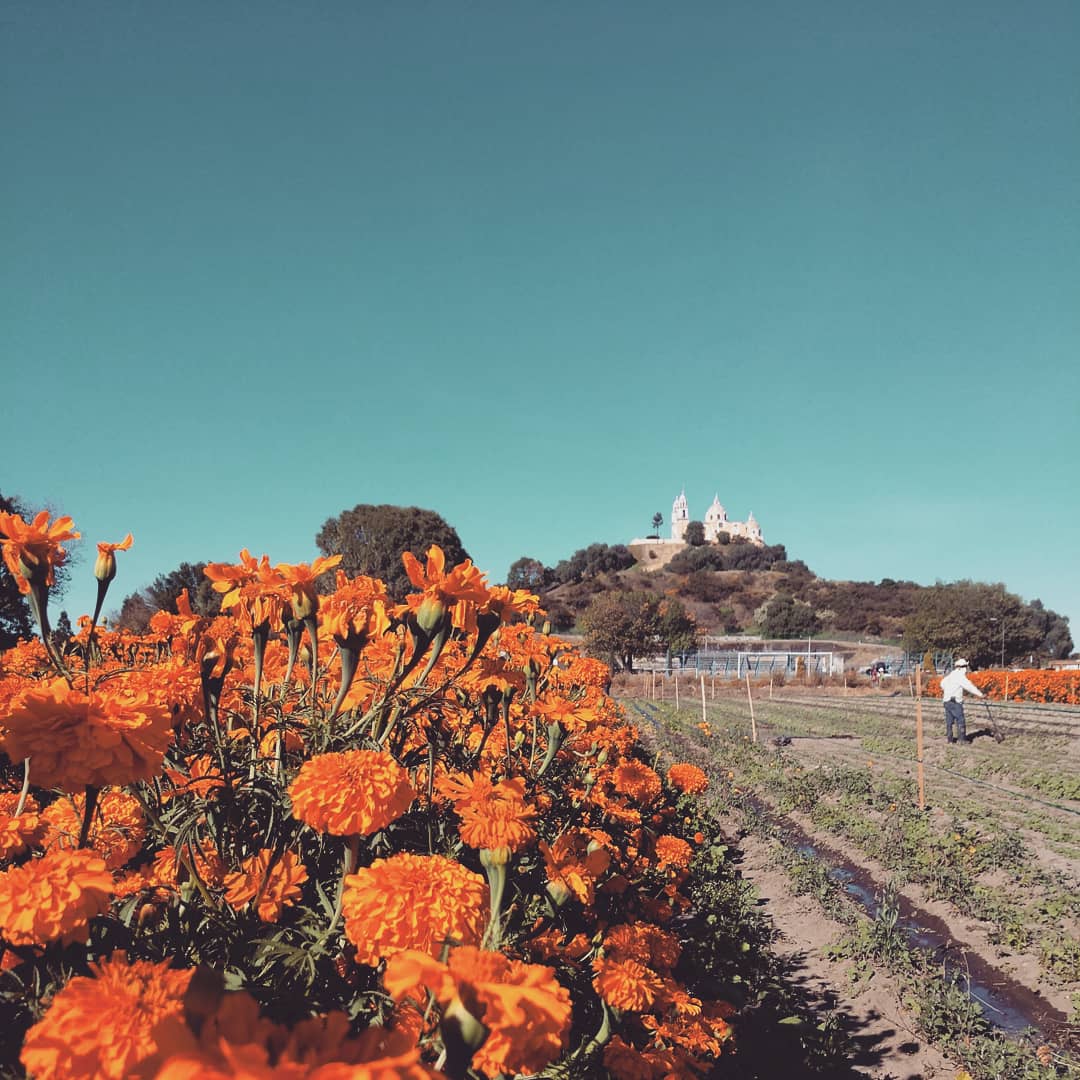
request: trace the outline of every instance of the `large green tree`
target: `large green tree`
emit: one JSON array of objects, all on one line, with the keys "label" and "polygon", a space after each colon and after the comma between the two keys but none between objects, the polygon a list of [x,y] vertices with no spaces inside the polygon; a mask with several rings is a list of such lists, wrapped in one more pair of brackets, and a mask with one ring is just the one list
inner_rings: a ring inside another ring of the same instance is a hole
[{"label": "large green tree", "polygon": [[197,616],[212,617],[220,613],[221,595],[214,590],[210,581],[203,573],[207,562],[183,562],[176,569],[160,575],[148,586],[124,597],[120,611],[109,620],[114,627],[141,633],[148,629],[150,617],[159,611],[177,614],[177,600],[183,591],[187,588],[191,609]]},{"label": "large green tree", "polygon": [[769,638],[784,639],[807,637],[817,633],[821,628],[821,624],[812,607],[787,595],[781,595],[776,597],[766,605],[760,627],[762,635]]},{"label": "large green tree", "polygon": [[1047,609],[1038,600],[1029,605],[1000,585],[964,580],[948,584],[940,583],[924,590],[917,597],[915,611],[904,621],[905,641],[910,649],[921,652],[931,649],[965,656],[976,668],[1016,662],[1029,663],[1029,657],[1044,658],[1067,655],[1072,646],[1067,619]]},{"label": "large green tree", "polygon": [[510,589],[523,589],[533,592],[539,592],[552,581],[552,571],[538,560],[524,555],[509,566],[506,584]]},{"label": "large green tree", "polygon": [[632,672],[634,657],[655,651],[658,645],[661,615],[659,598],[650,592],[634,591],[600,593],[592,600],[580,620],[588,653],[609,661],[613,670],[621,669]]},{"label": "large green tree", "polygon": [[400,557],[407,550],[422,561],[431,544],[437,544],[445,552],[447,570],[469,558],[456,531],[435,511],[413,507],[361,504],[326,521],[314,540],[325,555],[342,554],[341,568],[351,576],[362,574],[382,579],[394,597],[400,599],[412,589]]}]

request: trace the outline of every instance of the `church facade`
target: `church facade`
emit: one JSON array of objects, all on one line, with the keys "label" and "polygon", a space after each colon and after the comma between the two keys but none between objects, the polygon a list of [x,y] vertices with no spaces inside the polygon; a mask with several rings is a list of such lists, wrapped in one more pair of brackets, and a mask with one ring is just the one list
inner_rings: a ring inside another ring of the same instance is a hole
[{"label": "church facade", "polygon": [[[706,542],[715,543],[722,532],[730,538],[739,537],[757,546],[765,546],[760,526],[751,511],[745,521],[731,520],[716,494],[713,501],[702,519]],[[684,543],[686,530],[691,520],[687,499],[684,490],[674,499],[670,524],[672,541]]]}]

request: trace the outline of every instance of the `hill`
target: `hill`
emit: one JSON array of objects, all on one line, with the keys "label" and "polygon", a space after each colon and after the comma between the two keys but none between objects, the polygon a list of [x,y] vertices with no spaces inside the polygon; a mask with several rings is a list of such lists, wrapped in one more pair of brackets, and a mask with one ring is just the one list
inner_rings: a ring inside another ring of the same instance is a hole
[{"label": "hill", "polygon": [[1073,647],[1067,620],[1034,600],[1029,603],[1006,591],[1005,586],[968,582],[929,586],[886,578],[876,582],[823,579],[800,560],[790,560],[783,545],[757,546],[746,543],[692,545],[663,560],[622,545],[592,544],[549,569],[533,559],[521,558],[511,568],[508,583],[538,592],[556,630],[571,630],[596,598],[606,593],[634,593],[679,601],[705,635],[760,633],[776,639],[824,635],[895,643],[904,638],[921,651],[928,648],[979,656],[979,664],[1065,657]]}]

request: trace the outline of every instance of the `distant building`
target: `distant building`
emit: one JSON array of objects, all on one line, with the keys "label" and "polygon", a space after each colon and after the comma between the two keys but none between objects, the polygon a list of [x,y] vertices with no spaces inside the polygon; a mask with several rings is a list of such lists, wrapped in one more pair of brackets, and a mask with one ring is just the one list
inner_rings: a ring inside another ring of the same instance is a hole
[{"label": "distant building", "polygon": [[[632,554],[648,569],[658,569],[666,564],[673,556],[686,547],[685,535],[691,520],[687,498],[684,490],[674,499],[670,522],[670,538],[638,538],[630,541],[629,547]],[[760,527],[751,511],[745,521],[731,520],[717,495],[702,520],[706,542],[716,544],[723,533],[730,540],[740,540],[762,548],[765,544]]]},{"label": "distant building", "polygon": [[[717,494],[704,516],[703,521],[706,542],[716,543],[721,533],[725,533],[730,538],[740,537],[757,546],[764,546],[761,528],[751,511],[745,522],[730,519]],[[681,492],[673,502],[671,521],[671,541],[685,542],[686,529],[691,520],[685,492]]]}]

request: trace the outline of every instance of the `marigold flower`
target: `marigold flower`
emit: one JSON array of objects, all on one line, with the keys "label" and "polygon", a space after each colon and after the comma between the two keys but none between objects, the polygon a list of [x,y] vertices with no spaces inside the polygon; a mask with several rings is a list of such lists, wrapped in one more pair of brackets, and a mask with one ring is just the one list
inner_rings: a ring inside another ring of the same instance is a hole
[{"label": "marigold flower", "polygon": [[369,835],[382,829],[405,813],[416,797],[407,773],[387,751],[354,750],[316,756],[304,763],[289,789],[294,816],[317,831],[340,836]]},{"label": "marigold flower", "polygon": [[679,791],[686,794],[700,794],[708,788],[708,777],[702,769],[695,765],[687,763],[676,763],[669,768],[667,776],[669,782]]},{"label": "marigold flower", "polygon": [[655,972],[634,960],[616,960],[605,958],[594,962],[595,974],[593,982],[598,994],[612,1007],[625,1011],[643,1011],[651,1007],[663,990],[663,983]]},{"label": "marigold flower", "polygon": [[675,935],[651,923],[639,922],[632,924],[624,924],[611,928],[604,938],[604,950],[608,958],[615,960],[634,960],[658,972],[670,972],[678,962],[683,948]]},{"label": "marigold flower", "polygon": [[621,764],[614,770],[613,780],[615,791],[628,796],[644,806],[650,804],[661,794],[662,786],[659,776],[649,767],[640,762],[632,760]]},{"label": "marigold flower", "polygon": [[408,596],[405,603],[394,610],[398,613],[413,611],[422,630],[432,634],[449,610],[451,625],[457,629],[475,633],[477,607],[487,602],[489,594],[484,575],[467,559],[449,571],[445,572],[445,552],[436,544],[428,549],[426,566],[422,566],[412,553],[407,551],[402,554],[402,560],[407,574],[414,587],[423,591]]},{"label": "marigold flower", "polygon": [[147,1075],[158,1049],[153,1028],[164,1019],[183,1015],[183,997],[194,970],[171,970],[168,961],[156,964],[144,961],[128,962],[121,951],[106,960],[90,966],[92,977],[77,976],[56,994],[43,1018],[28,1031],[19,1060],[36,1080],[117,1080],[137,1075]]},{"label": "marigold flower", "polygon": [[342,556],[339,554],[328,557],[319,556],[310,564],[277,564],[274,569],[283,579],[290,592],[290,600],[293,616],[298,619],[304,619],[314,615],[319,605],[319,598],[317,590],[317,580],[322,574],[335,567],[341,562]]},{"label": "marigold flower", "polygon": [[463,842],[471,847],[498,853],[497,857],[505,862],[509,855],[534,841],[537,835],[529,823],[535,818],[537,810],[525,803],[524,781],[520,778],[507,779],[494,784],[483,773],[472,776],[457,774],[439,779],[439,792],[450,799],[461,820],[460,833]]},{"label": "marigold flower", "polygon": [[263,849],[255,855],[244,861],[240,871],[227,874],[224,879],[226,901],[238,910],[251,901],[256,900],[258,916],[264,922],[275,922],[285,906],[295,904],[301,897],[301,886],[308,878],[306,867],[294,852],[286,851],[274,862],[272,849]]},{"label": "marigold flower", "polygon": [[12,761],[31,757],[34,779],[40,787],[57,787],[69,792],[81,792],[88,786],[105,787],[149,779],[159,773],[172,733],[171,718],[166,708],[146,691],[124,692],[122,687],[105,691],[91,690],[89,694],[70,688],[64,680],[59,679],[23,692],[13,701],[11,713],[6,717],[2,745]]},{"label": "marigold flower", "polygon": [[558,904],[573,895],[584,905],[590,906],[594,903],[596,881],[610,868],[611,856],[604,847],[592,845],[584,833],[569,831],[564,833],[551,846],[541,841],[540,850],[543,855],[548,879],[548,890]]},{"label": "marigold flower", "polygon": [[98,554],[94,568],[94,576],[100,582],[110,582],[115,578],[117,570],[115,555],[115,551],[127,551],[133,544],[133,535],[129,532],[121,543],[97,543]]},{"label": "marigold flower", "polygon": [[480,943],[487,912],[487,887],[484,879],[455,861],[438,855],[425,856],[402,853],[377,861],[344,878],[343,907],[346,935],[357,948],[357,961],[371,965],[406,948],[436,956],[447,941],[471,945]]},{"label": "marigold flower", "polygon": [[501,953],[462,946],[451,951],[446,965],[418,951],[404,951],[390,958],[383,981],[388,993],[397,1000],[422,988],[429,989],[444,1008],[457,998],[471,1015],[489,1029],[489,1035],[472,1057],[471,1068],[490,1077],[536,1072],[557,1058],[565,1047],[571,1013],[570,994],[556,979],[553,969],[509,959]]},{"label": "marigold flower", "polygon": [[13,946],[42,945],[58,940],[62,943],[85,942],[89,939],[89,920],[107,911],[111,901],[112,879],[103,859],[95,853],[86,849],[71,851],[60,849],[0,873],[0,935]]},{"label": "marigold flower", "polygon": [[[107,868],[111,870],[119,869],[140,851],[145,837],[145,817],[138,801],[135,797],[121,790],[112,790],[101,793],[92,819],[88,840],[89,847],[104,858]],[[69,799],[65,798],[58,799],[43,812],[42,819],[48,829],[44,844],[50,850],[58,847],[73,850],[77,847],[85,810],[85,795],[76,795]]]},{"label": "marigold flower", "polygon": [[655,846],[658,867],[671,866],[682,869],[689,867],[693,854],[693,848],[684,840],[675,836],[663,835],[656,839]]},{"label": "marigold flower", "polygon": [[334,593],[321,599],[320,614],[323,630],[333,638],[339,646],[361,648],[370,638],[380,636],[390,628],[390,618],[388,612],[389,597],[384,583],[380,580],[362,575],[350,579],[339,568]]},{"label": "marigold flower", "polygon": [[55,583],[55,569],[66,561],[67,553],[62,545],[64,541],[79,538],[81,534],[72,530],[73,520],[67,516],[59,517],[50,527],[48,511],[40,511],[29,525],[19,514],[0,513],[0,534],[3,538],[3,557],[22,594],[30,594],[32,581],[50,587]]},{"label": "marigold flower", "polygon": [[616,1034],[604,1047],[603,1065],[613,1077],[617,1077],[621,1080],[653,1080],[656,1075],[652,1065],[640,1052]]},{"label": "marigold flower", "polygon": [[6,861],[25,852],[28,848],[38,846],[44,838],[46,827],[40,816],[38,804],[32,796],[27,797],[22,814],[17,817],[13,816],[20,797],[18,792],[0,793],[0,861]]}]

